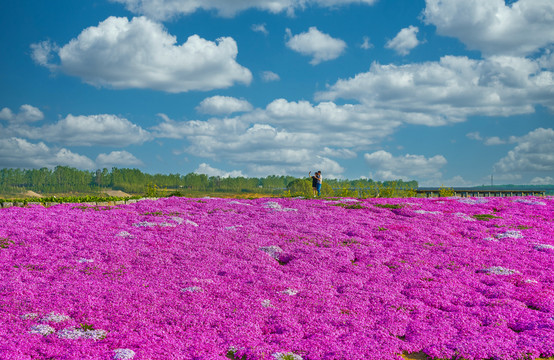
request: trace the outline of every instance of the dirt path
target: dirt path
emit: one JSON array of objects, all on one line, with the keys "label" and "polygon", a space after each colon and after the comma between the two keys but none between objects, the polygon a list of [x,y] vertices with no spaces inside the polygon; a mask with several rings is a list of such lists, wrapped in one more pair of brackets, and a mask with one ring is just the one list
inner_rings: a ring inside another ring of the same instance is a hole
[{"label": "dirt path", "polygon": [[121,197],[131,197],[131,195],[124,192],[120,190],[107,190],[103,192],[108,196]]},{"label": "dirt path", "polygon": [[29,190],[24,193],[25,197],[26,196],[38,198],[42,198],[43,197],[42,195],[30,190]]}]

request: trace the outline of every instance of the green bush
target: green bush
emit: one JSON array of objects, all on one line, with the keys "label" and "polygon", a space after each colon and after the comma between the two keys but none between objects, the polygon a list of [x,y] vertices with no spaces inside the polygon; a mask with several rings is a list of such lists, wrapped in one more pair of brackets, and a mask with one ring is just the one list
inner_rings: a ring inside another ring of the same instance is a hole
[{"label": "green bush", "polygon": [[287,185],[287,189],[290,193],[291,196],[297,196],[312,197],[313,195],[313,190],[310,181],[305,179],[298,179],[291,182]]}]

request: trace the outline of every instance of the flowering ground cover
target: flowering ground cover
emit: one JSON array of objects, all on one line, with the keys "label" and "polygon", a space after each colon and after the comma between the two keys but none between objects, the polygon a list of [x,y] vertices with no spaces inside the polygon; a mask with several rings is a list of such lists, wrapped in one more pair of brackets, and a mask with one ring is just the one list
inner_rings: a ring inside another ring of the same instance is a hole
[{"label": "flowering ground cover", "polygon": [[401,354],[418,353],[437,359],[529,359],[554,355],[554,198],[337,199],[260,199],[250,200],[169,198],[111,207],[66,204],[45,208],[40,206],[0,209],[0,359],[13,360],[80,359],[298,359],[308,360],[401,359]]}]

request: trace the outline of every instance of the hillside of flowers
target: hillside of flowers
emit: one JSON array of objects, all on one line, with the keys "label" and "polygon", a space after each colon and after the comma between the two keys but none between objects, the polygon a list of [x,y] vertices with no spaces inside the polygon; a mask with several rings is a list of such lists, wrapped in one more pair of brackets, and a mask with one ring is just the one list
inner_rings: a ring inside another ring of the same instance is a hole
[{"label": "hillside of flowers", "polygon": [[129,359],[141,360],[206,359],[325,360],[402,359],[402,354],[421,352],[434,359],[531,359],[554,356],[554,197],[497,198],[371,199],[191,199],[175,197],[108,207],[73,204],[0,209],[0,359],[18,360]]}]

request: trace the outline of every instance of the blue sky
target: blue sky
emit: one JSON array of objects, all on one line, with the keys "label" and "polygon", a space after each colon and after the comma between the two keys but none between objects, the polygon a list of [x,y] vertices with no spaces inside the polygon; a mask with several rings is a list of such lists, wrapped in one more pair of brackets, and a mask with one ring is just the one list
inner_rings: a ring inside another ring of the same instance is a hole
[{"label": "blue sky", "polygon": [[39,168],[61,165],[90,170],[101,168],[136,168],[149,173],[204,173],[209,175],[264,177],[268,175],[306,176],[309,170],[321,170],[324,177],[416,180],[427,186],[463,186],[489,184],[492,173],[496,184],[554,184],[554,3],[550,0],[409,0],[131,0],[51,1],[19,0],[0,3],[0,167]]}]

